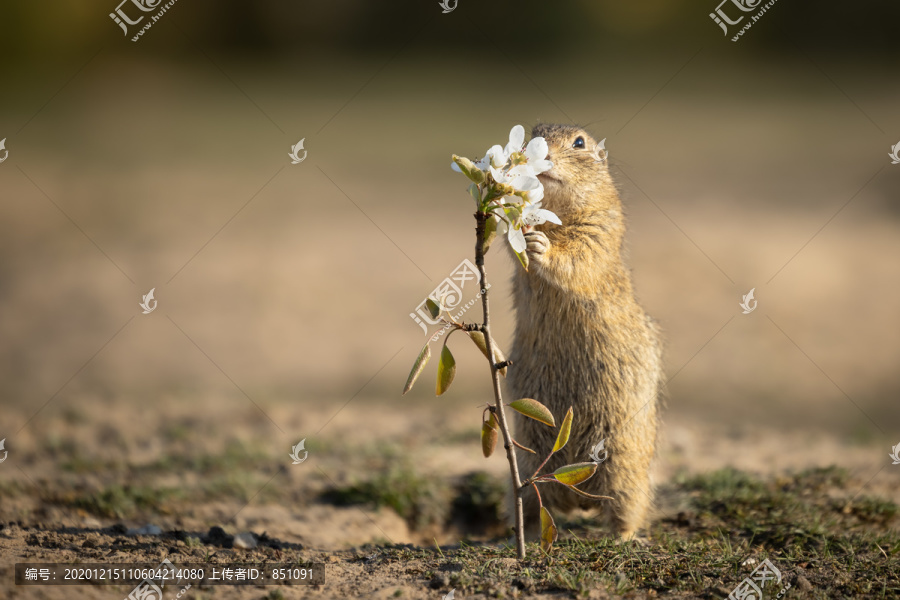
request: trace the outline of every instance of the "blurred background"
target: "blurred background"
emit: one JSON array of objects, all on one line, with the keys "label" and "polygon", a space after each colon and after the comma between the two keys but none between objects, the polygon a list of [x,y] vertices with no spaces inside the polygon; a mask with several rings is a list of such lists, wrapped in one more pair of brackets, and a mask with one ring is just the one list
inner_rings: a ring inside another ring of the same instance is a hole
[{"label": "blurred background", "polygon": [[[465,180],[448,168],[451,153],[477,157],[519,123],[575,122],[604,139],[629,220],[627,254],[641,302],[665,332],[668,405],[663,473],[731,464],[762,471],[846,462],[883,484],[897,473],[881,469],[900,434],[900,262],[900,169],[887,155],[900,138],[899,5],[880,3],[817,5],[779,1],[735,43],[711,20],[716,2],[461,2],[446,15],[437,3],[178,1],[135,42],[130,41],[148,19],[124,32],[109,17],[116,3],[59,1],[50,6],[13,0],[0,5],[0,134],[10,155],[0,166],[0,372],[4,383],[0,432],[11,455],[0,478],[30,477],[33,485],[62,478],[60,457],[99,461],[100,468],[66,471],[81,482],[106,472],[101,461],[219,450],[235,439],[281,461],[300,438],[335,480],[343,476],[350,448],[387,441],[447,468],[504,470],[501,459],[481,460],[477,440],[480,406],[491,398],[488,374],[476,351],[454,340],[459,369],[453,389],[438,401],[432,394],[433,365],[410,395],[399,393],[424,336],[409,314],[472,251],[473,223]],[[508,279],[516,266],[498,246],[487,257],[497,336],[506,349],[513,331]],[[159,307],[145,316],[137,304],[152,287]],[[738,303],[753,287],[758,308],[745,316]],[[287,154],[301,138],[308,156],[294,165]],[[133,18],[142,13],[129,2],[121,7]]]}]

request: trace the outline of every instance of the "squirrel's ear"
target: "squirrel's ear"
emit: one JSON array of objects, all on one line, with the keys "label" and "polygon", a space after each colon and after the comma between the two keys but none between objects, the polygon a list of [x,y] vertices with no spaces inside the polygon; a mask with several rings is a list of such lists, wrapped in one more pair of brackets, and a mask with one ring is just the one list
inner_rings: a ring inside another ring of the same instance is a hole
[{"label": "squirrel's ear", "polygon": [[607,161],[608,153],[605,148],[605,144],[606,138],[596,143],[594,149],[593,153],[598,161],[606,163]]}]

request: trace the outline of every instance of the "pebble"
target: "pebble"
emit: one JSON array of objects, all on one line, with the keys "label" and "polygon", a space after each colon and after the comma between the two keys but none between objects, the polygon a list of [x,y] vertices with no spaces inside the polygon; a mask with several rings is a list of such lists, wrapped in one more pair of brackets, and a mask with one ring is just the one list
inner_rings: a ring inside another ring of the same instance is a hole
[{"label": "pebble", "polygon": [[244,532],[234,536],[233,545],[234,548],[243,549],[252,549],[257,547],[257,541],[254,535],[250,532]]},{"label": "pebble", "polygon": [[794,586],[801,592],[808,592],[812,591],[813,587],[809,580],[802,575],[798,574],[795,579]]}]

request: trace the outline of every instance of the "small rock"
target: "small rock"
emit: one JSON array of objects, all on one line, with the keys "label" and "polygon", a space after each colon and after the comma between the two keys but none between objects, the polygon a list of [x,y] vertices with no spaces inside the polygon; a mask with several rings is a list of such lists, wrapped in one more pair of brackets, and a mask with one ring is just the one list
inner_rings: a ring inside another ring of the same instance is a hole
[{"label": "small rock", "polygon": [[252,532],[244,532],[234,536],[233,547],[239,549],[252,549],[257,547],[257,542],[256,538]]},{"label": "small rock", "polygon": [[794,586],[801,592],[808,592],[812,591],[813,587],[811,583],[802,575],[798,574],[795,578],[794,582]]},{"label": "small rock", "polygon": [[83,527],[94,529],[99,529],[103,527],[100,521],[93,517],[88,516],[84,518],[82,523]]},{"label": "small rock", "polygon": [[432,578],[429,584],[431,589],[439,589],[448,587],[450,582],[448,577],[445,575],[437,575]]},{"label": "small rock", "polygon": [[152,535],[154,536],[159,535],[163,532],[161,528],[153,524],[148,524],[144,526],[139,528],[132,528],[127,530],[126,534],[131,536],[146,535]]},{"label": "small rock", "polygon": [[97,545],[96,541],[92,539],[87,539],[82,543],[82,547],[85,548],[95,548]]}]

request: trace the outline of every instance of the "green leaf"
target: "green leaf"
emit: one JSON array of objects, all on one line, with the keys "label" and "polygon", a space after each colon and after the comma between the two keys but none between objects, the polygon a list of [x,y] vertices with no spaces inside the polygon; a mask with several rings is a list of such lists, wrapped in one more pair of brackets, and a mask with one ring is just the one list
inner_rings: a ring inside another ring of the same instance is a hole
[{"label": "green leaf", "polygon": [[[467,334],[490,362],[492,360],[488,353],[485,337],[483,333],[479,331],[469,331]],[[502,362],[506,360],[502,352],[495,345],[494,350],[496,361],[491,362]],[[506,376],[506,366],[498,371],[504,376]]]},{"label": "green leaf", "polygon": [[526,252],[519,253],[515,252],[516,255],[525,270],[528,271],[529,263],[529,259]]},{"label": "green leaf", "polygon": [[556,480],[568,486],[573,486],[583,482],[590,478],[596,473],[598,467],[597,463],[589,462],[587,463],[578,463],[564,466],[559,468],[551,474]]},{"label": "green leaf", "polygon": [[456,363],[454,357],[445,343],[442,349],[437,373],[436,390],[436,395],[440,396],[448,390],[454,378],[456,370]]},{"label": "green leaf", "polygon": [[573,417],[573,410],[570,406],[565,416],[552,451],[554,454],[564,447],[568,441],[570,436]]},{"label": "green leaf", "polygon": [[442,310],[441,306],[429,297],[427,298],[425,303],[428,310],[432,317],[436,319],[440,315]]},{"label": "green leaf", "polygon": [[476,205],[476,210],[481,210],[481,193],[480,189],[478,185],[474,183],[471,183],[468,189],[469,194],[473,197]]},{"label": "green leaf", "polygon": [[483,453],[486,458],[492,455],[496,446],[498,439],[498,433],[499,425],[496,420],[495,415],[491,412],[489,419],[483,422],[482,433],[482,445]]},{"label": "green leaf", "polygon": [[427,341],[426,344],[420,352],[415,362],[409,375],[402,394],[405,395],[413,386],[415,382],[424,369],[431,356],[430,345]]},{"label": "green leaf", "polygon": [[498,223],[499,223],[499,216],[493,215],[485,222],[485,229],[483,241],[483,253],[486,254],[496,236]]},{"label": "green leaf", "polygon": [[540,508],[541,536],[541,549],[548,552],[553,543],[558,539],[558,530],[552,517],[546,507],[542,506]]},{"label": "green leaf", "polygon": [[484,182],[485,178],[484,172],[477,168],[473,162],[467,158],[456,155],[452,155],[452,159],[459,167],[462,172],[475,184],[480,184]]},{"label": "green leaf", "polygon": [[555,426],[555,421],[552,414],[549,409],[539,402],[533,399],[527,398],[523,398],[510,403],[507,405],[521,414],[530,418],[534,419],[547,425],[553,427]]}]

